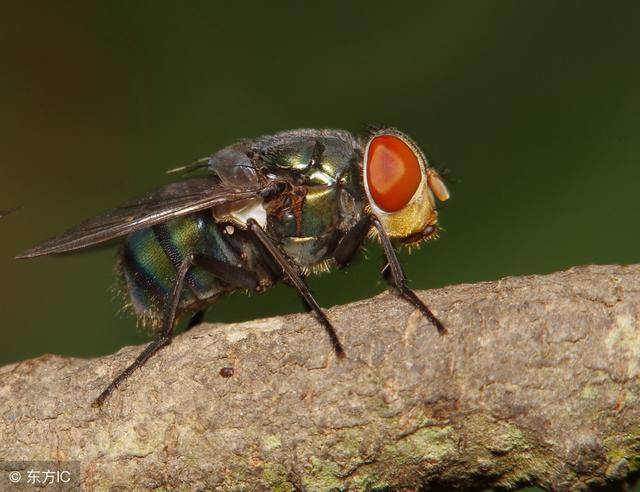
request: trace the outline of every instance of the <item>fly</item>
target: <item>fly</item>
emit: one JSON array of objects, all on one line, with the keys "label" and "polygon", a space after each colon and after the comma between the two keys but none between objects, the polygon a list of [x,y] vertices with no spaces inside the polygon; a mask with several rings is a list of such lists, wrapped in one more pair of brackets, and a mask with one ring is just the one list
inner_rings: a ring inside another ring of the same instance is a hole
[{"label": "fly", "polygon": [[201,321],[204,309],[231,291],[243,289],[262,291],[282,280],[294,287],[325,330],[338,358],[346,356],[336,331],[304,282],[305,275],[335,266],[343,269],[350,263],[369,235],[379,238],[385,257],[384,277],[400,296],[422,312],[442,335],[447,330],[407,285],[391,240],[411,245],[437,236],[439,226],[435,199],[448,200],[448,189],[413,140],[395,128],[383,128],[358,139],[344,130],[296,129],[237,143],[173,172],[206,171],[204,175],[183,178],[143,197],[139,200],[92,218],[21,253],[17,259],[75,251],[121,237],[117,266],[134,312],[142,322],[161,333],[93,402],[99,407],[119,385],[161,348],[171,342],[175,323],[182,314],[194,312],[189,327]]}]

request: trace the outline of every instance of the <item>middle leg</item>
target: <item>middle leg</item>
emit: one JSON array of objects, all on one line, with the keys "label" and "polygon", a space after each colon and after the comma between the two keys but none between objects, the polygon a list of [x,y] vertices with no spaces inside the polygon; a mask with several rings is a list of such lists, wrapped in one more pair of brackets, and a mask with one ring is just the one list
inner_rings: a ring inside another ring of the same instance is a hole
[{"label": "middle leg", "polygon": [[317,303],[301,277],[297,272],[294,266],[290,264],[285,256],[266,233],[254,219],[250,219],[246,222],[249,229],[278,264],[290,282],[297,291],[307,305],[324,327],[330,339],[337,357],[341,358],[345,358],[345,353],[333,326],[321,308]]}]

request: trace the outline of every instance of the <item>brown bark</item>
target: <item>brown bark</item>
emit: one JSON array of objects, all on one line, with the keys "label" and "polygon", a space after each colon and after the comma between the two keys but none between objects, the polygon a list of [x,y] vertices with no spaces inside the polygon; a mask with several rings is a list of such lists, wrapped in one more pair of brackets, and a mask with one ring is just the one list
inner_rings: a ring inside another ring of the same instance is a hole
[{"label": "brown bark", "polygon": [[[611,484],[640,467],[640,266],[585,266],[547,276],[528,276],[470,285],[460,285],[419,293],[449,329],[449,335],[441,336],[412,308],[390,293],[328,310],[347,352],[346,360],[336,360],[321,326],[309,315],[299,314],[229,325],[202,325],[177,338],[120,387],[101,409],[92,408],[91,401],[138,353],[141,347],[127,347],[112,355],[87,361],[48,355],[0,368],[0,460],[34,459],[79,460],[84,489],[315,490],[437,487],[512,486],[529,483],[560,490]],[[232,366],[234,375],[223,377],[220,369]]]}]

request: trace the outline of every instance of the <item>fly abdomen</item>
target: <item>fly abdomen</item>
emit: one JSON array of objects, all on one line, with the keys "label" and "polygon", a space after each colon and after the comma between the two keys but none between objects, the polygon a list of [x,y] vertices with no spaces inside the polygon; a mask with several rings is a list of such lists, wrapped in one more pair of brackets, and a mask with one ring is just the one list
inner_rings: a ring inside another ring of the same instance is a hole
[{"label": "fly abdomen", "polygon": [[[241,266],[241,259],[232,242],[224,233],[225,226],[216,223],[208,213],[204,212],[182,217],[131,234],[126,239],[121,252],[120,268],[128,289],[134,311],[142,319],[143,323],[156,326],[160,323],[162,316],[162,309],[174,281],[178,267],[187,255],[194,254],[201,254],[235,266]],[[212,273],[198,266],[194,266],[187,273],[181,295],[178,311],[193,309],[212,301],[223,292],[232,290],[227,283],[218,278]]]}]

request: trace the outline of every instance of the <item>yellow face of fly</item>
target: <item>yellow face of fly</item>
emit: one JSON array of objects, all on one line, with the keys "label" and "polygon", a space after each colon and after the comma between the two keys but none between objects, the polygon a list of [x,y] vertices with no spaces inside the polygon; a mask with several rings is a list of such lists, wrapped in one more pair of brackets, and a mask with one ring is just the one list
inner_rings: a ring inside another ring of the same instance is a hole
[{"label": "yellow face of fly", "polygon": [[449,193],[441,178],[435,170],[429,167],[424,154],[409,137],[393,129],[386,129],[372,135],[367,144],[364,155],[364,184],[367,197],[372,211],[380,221],[389,237],[397,238],[406,243],[412,243],[427,239],[438,232],[438,219],[435,203],[435,197],[443,201],[449,199]]}]

